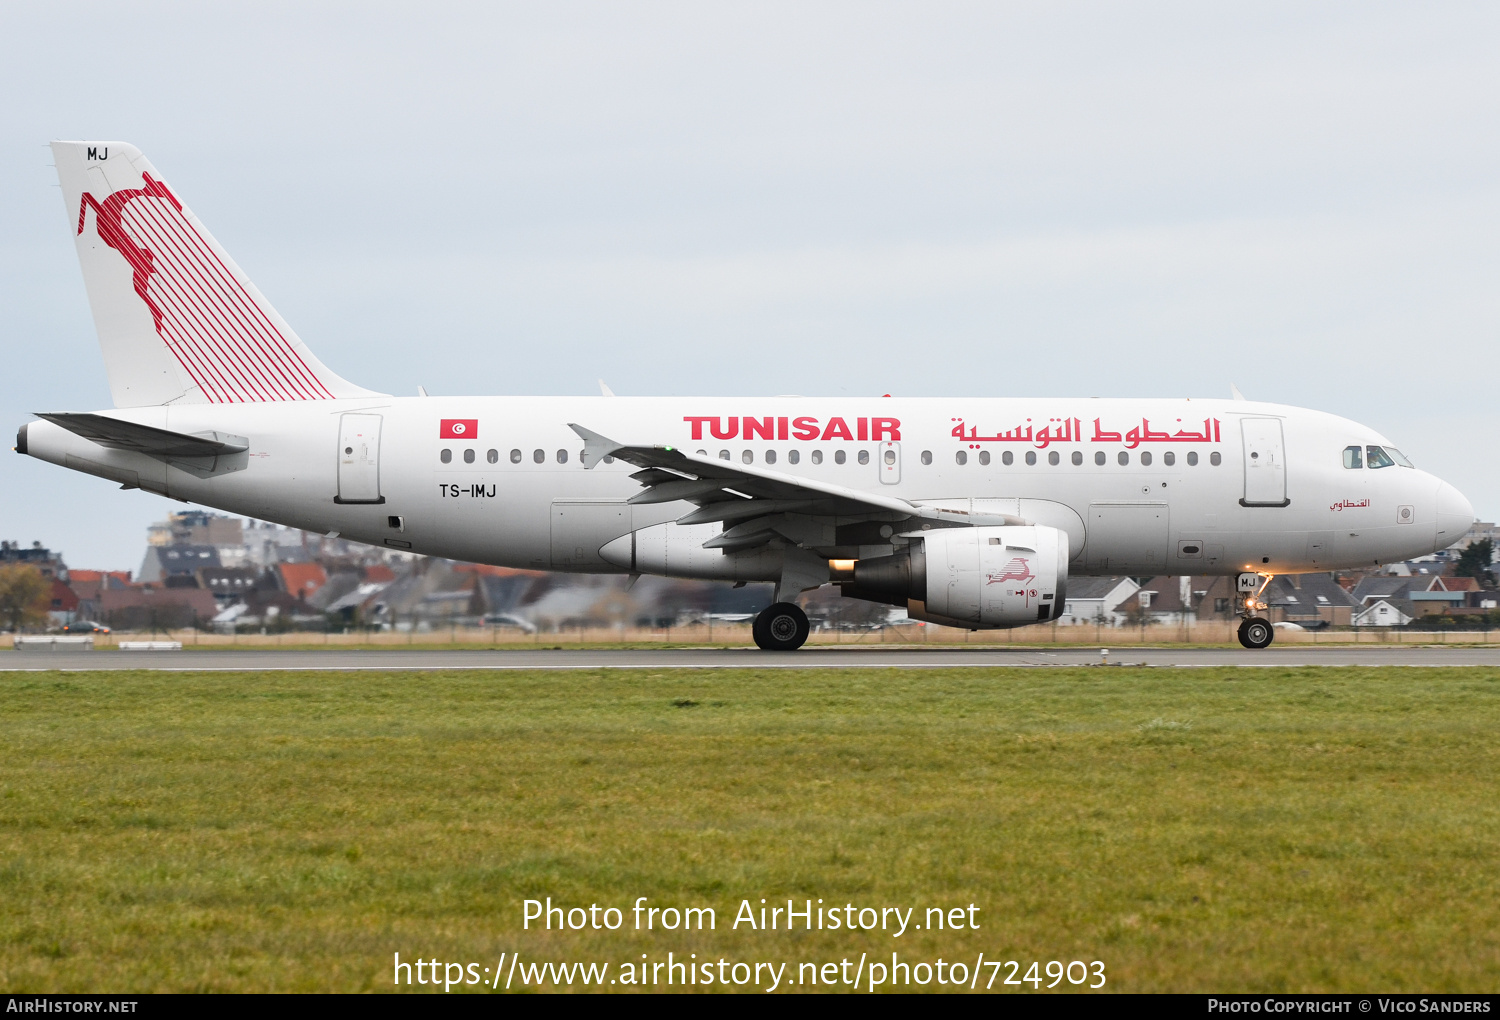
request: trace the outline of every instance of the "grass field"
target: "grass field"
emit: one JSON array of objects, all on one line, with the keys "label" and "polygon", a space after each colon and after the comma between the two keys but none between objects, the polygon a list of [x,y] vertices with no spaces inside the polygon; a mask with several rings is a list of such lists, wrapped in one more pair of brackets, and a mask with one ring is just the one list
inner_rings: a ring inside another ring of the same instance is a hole
[{"label": "grass field", "polygon": [[[1500,981],[1500,672],[1494,669],[1121,669],[576,673],[25,673],[0,680],[0,987],[7,991],[391,990],[393,955],[491,964],[507,951],[529,960],[631,960],[697,953],[699,958],[823,963],[851,957],[1104,961],[1111,991],[1495,990]],[[979,905],[979,931],[753,932],[729,929],[741,898],[917,908]],[[521,900],[548,896],[562,904],[715,906],[714,932],[523,932]]]}]

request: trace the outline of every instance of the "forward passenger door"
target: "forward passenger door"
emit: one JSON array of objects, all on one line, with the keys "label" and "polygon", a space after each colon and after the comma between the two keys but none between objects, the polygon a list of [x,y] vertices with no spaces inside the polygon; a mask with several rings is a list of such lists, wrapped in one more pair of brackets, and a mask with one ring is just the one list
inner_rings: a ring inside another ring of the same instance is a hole
[{"label": "forward passenger door", "polygon": [[1290,504],[1286,489],[1286,470],[1281,419],[1276,418],[1245,418],[1241,421],[1243,445],[1244,473],[1244,494],[1240,502],[1245,507],[1284,507]]}]

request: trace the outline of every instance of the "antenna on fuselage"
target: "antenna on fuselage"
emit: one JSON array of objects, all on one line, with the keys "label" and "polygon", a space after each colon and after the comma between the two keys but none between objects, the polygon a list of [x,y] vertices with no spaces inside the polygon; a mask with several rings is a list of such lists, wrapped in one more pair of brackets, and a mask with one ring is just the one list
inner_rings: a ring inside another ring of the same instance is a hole
[{"label": "antenna on fuselage", "polygon": [[1231,393],[1232,399],[1239,401],[1245,401],[1247,399],[1234,383],[1231,383]]}]

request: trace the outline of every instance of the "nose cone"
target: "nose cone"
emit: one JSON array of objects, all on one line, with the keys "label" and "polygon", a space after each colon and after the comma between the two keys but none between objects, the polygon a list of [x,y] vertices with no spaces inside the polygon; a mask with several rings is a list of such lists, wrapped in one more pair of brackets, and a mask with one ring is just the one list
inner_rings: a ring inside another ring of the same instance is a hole
[{"label": "nose cone", "polygon": [[1472,504],[1456,489],[1446,482],[1440,482],[1436,500],[1436,524],[1435,549],[1440,550],[1448,547],[1459,540],[1470,528],[1474,520]]}]

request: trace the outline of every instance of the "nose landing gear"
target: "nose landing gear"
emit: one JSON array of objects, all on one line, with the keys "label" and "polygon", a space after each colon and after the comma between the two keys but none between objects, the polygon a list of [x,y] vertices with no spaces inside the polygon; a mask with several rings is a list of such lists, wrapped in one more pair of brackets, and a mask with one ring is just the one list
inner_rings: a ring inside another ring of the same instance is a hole
[{"label": "nose landing gear", "polygon": [[805,643],[810,631],[808,618],[801,608],[792,603],[780,602],[768,607],[757,616],[752,626],[752,635],[759,648],[770,651],[791,651],[801,647]]},{"label": "nose landing gear", "polygon": [[1251,617],[1242,621],[1238,629],[1238,639],[1243,646],[1250,649],[1265,648],[1272,643],[1274,636],[1274,629],[1269,621],[1262,617]]},{"label": "nose landing gear", "polygon": [[[1267,605],[1260,597],[1273,578],[1273,574],[1240,574],[1238,582],[1239,591],[1246,596],[1240,602],[1239,615],[1243,618],[1237,633],[1238,640],[1246,649],[1258,649],[1268,647],[1274,639],[1274,628],[1269,620],[1256,614],[1266,609]],[[1258,587],[1254,584],[1257,577],[1262,579]]]}]

